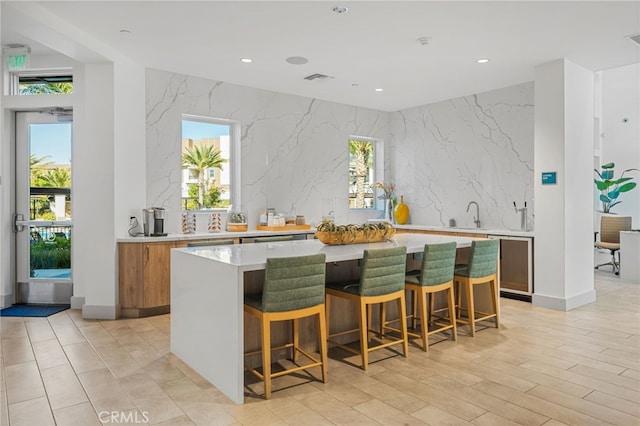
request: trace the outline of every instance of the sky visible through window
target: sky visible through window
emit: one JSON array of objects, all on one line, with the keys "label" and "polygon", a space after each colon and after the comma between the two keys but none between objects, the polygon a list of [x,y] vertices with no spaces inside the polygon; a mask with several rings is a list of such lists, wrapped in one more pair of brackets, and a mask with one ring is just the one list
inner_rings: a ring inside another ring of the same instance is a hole
[{"label": "sky visible through window", "polygon": [[182,138],[196,140],[206,138],[215,138],[226,135],[229,135],[229,125],[223,125],[206,122],[187,120],[182,120]]},{"label": "sky visible through window", "polygon": [[44,162],[52,162],[55,164],[71,164],[71,130],[71,123],[59,123],[57,124],[33,124],[29,126],[30,136],[30,153],[36,157],[47,157]]}]

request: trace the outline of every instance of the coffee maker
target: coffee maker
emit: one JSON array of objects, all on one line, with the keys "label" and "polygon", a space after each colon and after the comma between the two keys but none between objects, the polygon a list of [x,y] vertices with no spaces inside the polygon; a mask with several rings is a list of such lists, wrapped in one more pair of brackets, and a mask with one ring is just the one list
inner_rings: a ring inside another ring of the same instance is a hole
[{"label": "coffee maker", "polygon": [[164,222],[166,211],[164,208],[156,207],[152,207],[143,209],[143,230],[145,236],[165,236],[168,234],[164,232]]}]

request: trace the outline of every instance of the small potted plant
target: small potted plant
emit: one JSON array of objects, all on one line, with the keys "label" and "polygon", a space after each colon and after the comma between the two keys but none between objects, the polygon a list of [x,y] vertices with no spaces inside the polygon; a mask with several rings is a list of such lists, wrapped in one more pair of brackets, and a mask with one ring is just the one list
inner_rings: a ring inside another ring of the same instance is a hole
[{"label": "small potted plant", "polygon": [[611,208],[623,202],[618,200],[620,194],[631,191],[638,185],[632,181],[635,178],[629,176],[625,177],[625,173],[633,171],[640,171],[635,168],[624,170],[619,178],[615,179],[614,174],[615,163],[612,162],[602,165],[602,173],[596,169],[593,169],[600,179],[593,179],[597,189],[601,191],[601,194],[599,198],[602,203],[603,209],[603,213],[610,213]]},{"label": "small potted plant", "polygon": [[248,227],[247,218],[247,212],[240,208],[235,208],[231,206],[228,211],[227,222],[227,231],[232,232],[242,232],[247,231]]}]

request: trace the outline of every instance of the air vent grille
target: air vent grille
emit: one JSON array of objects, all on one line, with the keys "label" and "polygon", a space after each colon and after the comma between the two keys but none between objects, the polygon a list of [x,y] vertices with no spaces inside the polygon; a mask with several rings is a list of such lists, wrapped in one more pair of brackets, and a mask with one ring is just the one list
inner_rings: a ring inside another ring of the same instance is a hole
[{"label": "air vent grille", "polygon": [[309,75],[303,78],[306,80],[310,80],[309,81],[318,79],[321,80],[330,79],[328,78],[333,79],[334,77],[318,73],[313,74]]},{"label": "air vent grille", "polygon": [[636,34],[628,36],[626,37],[629,39],[633,42],[639,45],[640,45],[640,33],[639,33],[637,34]]}]

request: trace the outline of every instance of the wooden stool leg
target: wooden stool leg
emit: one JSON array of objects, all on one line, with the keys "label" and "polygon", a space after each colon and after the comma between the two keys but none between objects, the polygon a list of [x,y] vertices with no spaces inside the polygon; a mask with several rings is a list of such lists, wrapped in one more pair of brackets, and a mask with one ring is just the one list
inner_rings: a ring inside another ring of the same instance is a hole
[{"label": "wooden stool leg", "polygon": [[428,325],[432,325],[433,323],[432,317],[435,309],[435,294],[431,293],[428,293],[429,302],[428,321]]},{"label": "wooden stool leg", "polygon": [[421,332],[423,341],[423,351],[428,352],[428,325],[429,321],[427,315],[427,307],[426,309],[427,302],[426,297],[427,299],[427,292],[421,289],[419,297],[420,297],[419,301],[420,317]]},{"label": "wooden stool leg", "polygon": [[293,348],[292,359],[294,363],[297,362],[298,358],[299,338],[299,318],[298,320],[297,318],[292,320],[292,324],[293,344]]},{"label": "wooden stool leg", "polygon": [[398,308],[399,316],[401,327],[401,333],[403,341],[403,352],[405,359],[408,355],[408,337],[407,332],[406,309],[406,305],[405,294],[403,290],[398,301]]},{"label": "wooden stool leg", "polygon": [[457,293],[456,314],[456,318],[461,318],[461,314],[462,308],[461,310],[462,291],[460,287],[461,285],[459,281],[455,281],[454,288],[455,286],[455,292]]},{"label": "wooden stool leg", "polygon": [[262,316],[261,320],[262,336],[262,352],[263,372],[263,376],[265,391],[265,399],[271,399],[271,354],[270,331],[270,321]]},{"label": "wooden stool leg", "polygon": [[367,314],[368,310],[368,306],[361,300],[358,305],[358,311],[360,326],[360,338],[361,354],[363,366],[362,366],[365,371],[368,367],[368,316]]},{"label": "wooden stool leg", "polygon": [[449,317],[452,325],[453,326],[452,330],[453,340],[456,341],[457,339],[457,329],[456,322],[457,324],[455,313],[455,303],[453,291],[453,287],[449,287],[447,290],[448,306]]},{"label": "wooden stool leg", "polygon": [[386,324],[386,305],[383,301],[380,305],[380,336],[382,339],[385,335],[385,331],[384,327]]},{"label": "wooden stool leg", "polygon": [[418,310],[419,309],[418,304],[419,303],[418,296],[415,291],[411,290],[410,290],[412,309],[411,308],[412,319],[412,323],[411,325],[413,330],[415,330],[417,326],[417,318],[419,313]]},{"label": "wooden stool leg", "polygon": [[320,352],[320,356],[322,363],[322,381],[326,383],[328,379],[328,372],[327,349],[327,334],[325,314],[325,310],[320,310],[318,317],[319,346]]},{"label": "wooden stool leg", "polygon": [[496,315],[495,320],[496,328],[499,328],[499,313],[498,296],[498,292],[497,283],[495,278],[493,278],[490,282],[490,287],[492,299],[493,308],[494,312]]},{"label": "wooden stool leg", "polygon": [[330,331],[330,316],[331,302],[331,298],[329,294],[325,294],[325,316],[326,340],[329,339]]},{"label": "wooden stool leg", "polygon": [[473,285],[470,280],[466,280],[464,284],[466,287],[467,306],[469,326],[470,327],[471,337],[475,336],[475,327],[474,294],[474,290]]}]

